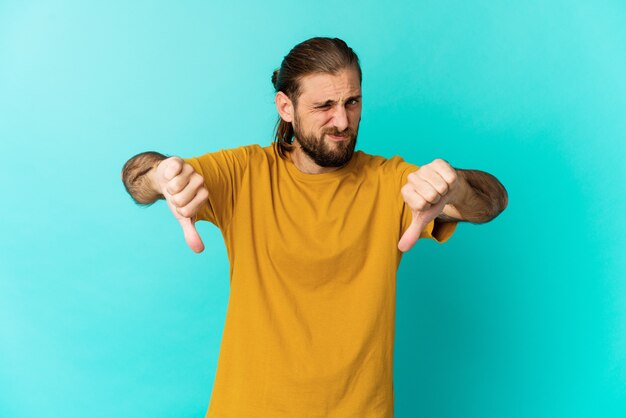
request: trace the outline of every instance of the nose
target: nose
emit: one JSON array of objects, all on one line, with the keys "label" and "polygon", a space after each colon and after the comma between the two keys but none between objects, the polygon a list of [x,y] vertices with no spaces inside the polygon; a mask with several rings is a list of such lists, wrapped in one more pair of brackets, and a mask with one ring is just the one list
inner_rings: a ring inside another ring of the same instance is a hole
[{"label": "nose", "polygon": [[346,110],[343,106],[337,106],[333,119],[334,119],[334,126],[341,132],[345,130],[349,125],[348,122],[348,118]]}]

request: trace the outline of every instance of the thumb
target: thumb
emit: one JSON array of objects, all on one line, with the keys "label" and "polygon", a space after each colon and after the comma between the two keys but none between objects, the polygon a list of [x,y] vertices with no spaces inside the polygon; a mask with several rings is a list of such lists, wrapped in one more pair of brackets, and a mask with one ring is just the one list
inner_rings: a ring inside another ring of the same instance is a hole
[{"label": "thumb", "polygon": [[183,230],[184,236],[187,244],[194,252],[199,253],[204,250],[204,245],[195,227],[195,225],[190,218],[179,218],[178,220]]},{"label": "thumb", "polygon": [[430,221],[434,219],[440,214],[447,203],[448,199],[444,198],[434,205],[431,206],[427,209],[419,211],[413,210],[412,215],[412,222],[402,236],[398,244],[398,249],[403,252],[406,252],[410,250],[418,240],[422,232]]},{"label": "thumb", "polygon": [[413,213],[413,218],[412,222],[402,236],[398,244],[398,249],[403,252],[409,251],[415,244],[418,240],[422,231],[426,225],[426,223],[422,217]]}]

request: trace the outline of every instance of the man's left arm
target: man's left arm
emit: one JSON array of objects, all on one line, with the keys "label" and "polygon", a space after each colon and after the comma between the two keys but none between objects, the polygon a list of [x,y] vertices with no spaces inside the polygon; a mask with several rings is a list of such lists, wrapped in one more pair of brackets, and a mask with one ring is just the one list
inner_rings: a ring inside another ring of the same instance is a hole
[{"label": "man's left arm", "polygon": [[428,223],[435,219],[432,233],[435,234],[439,224],[447,222],[464,221],[475,223],[484,223],[491,220],[504,210],[508,202],[507,192],[502,184],[492,175],[482,171],[474,170],[455,169],[443,159],[437,159],[421,167],[416,171],[408,174],[406,182],[401,189],[402,196],[412,213],[412,222],[404,232],[398,244],[398,250],[406,252],[413,246]]}]

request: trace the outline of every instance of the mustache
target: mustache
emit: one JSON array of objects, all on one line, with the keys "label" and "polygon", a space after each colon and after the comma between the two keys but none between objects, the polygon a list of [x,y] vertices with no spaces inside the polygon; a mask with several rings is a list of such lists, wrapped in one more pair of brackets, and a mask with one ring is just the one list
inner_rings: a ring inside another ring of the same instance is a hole
[{"label": "mustache", "polygon": [[322,131],[322,134],[329,134],[335,136],[340,136],[344,137],[349,136],[353,137],[355,134],[354,130],[348,127],[344,131],[340,131],[336,128],[329,128]]}]

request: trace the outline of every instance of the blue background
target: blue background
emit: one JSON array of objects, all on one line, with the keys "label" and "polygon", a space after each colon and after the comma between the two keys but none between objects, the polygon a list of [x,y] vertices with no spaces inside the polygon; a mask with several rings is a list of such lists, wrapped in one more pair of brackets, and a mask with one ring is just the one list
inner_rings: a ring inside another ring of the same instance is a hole
[{"label": "blue background", "polygon": [[185,157],[251,143],[270,144],[276,114],[270,77],[292,46],[312,36],[337,36],[347,41],[360,56],[363,70],[363,115],[358,148],[388,157],[397,154],[419,165],[442,157],[456,167],[485,170],[495,175],[509,190],[509,208],[487,225],[460,224],[453,238],[443,245],[423,239],[403,260],[398,279],[395,381],[396,417],[626,417],[625,155],[626,119],[626,5],[621,1],[378,1],[296,2],[0,1],[0,237],[0,417],[203,417],[212,389],[228,295],[228,262],[219,231],[209,223],[198,225],[207,248],[200,256],[191,252],[163,202],[146,209],[134,206],[118,178],[122,164],[132,155],[149,149]]}]

